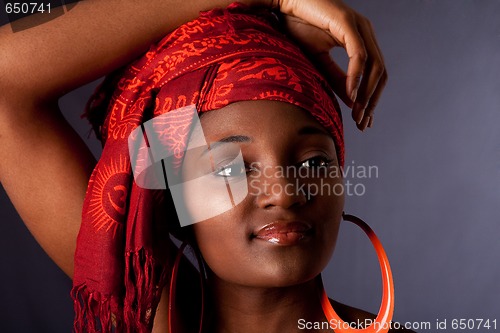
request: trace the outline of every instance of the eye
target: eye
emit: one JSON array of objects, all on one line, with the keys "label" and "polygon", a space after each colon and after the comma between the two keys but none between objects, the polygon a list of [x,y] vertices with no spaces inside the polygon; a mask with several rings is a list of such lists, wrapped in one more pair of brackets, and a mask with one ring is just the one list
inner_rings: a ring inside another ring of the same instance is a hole
[{"label": "eye", "polygon": [[244,164],[239,163],[235,163],[233,164],[229,164],[224,166],[217,169],[214,174],[217,176],[224,177],[238,177],[243,175],[246,174],[246,169]]},{"label": "eye", "polygon": [[301,162],[300,163],[300,167],[309,168],[309,169],[313,168],[317,168],[321,167],[325,168],[329,166],[329,165],[333,160],[327,158],[323,156],[316,156]]}]

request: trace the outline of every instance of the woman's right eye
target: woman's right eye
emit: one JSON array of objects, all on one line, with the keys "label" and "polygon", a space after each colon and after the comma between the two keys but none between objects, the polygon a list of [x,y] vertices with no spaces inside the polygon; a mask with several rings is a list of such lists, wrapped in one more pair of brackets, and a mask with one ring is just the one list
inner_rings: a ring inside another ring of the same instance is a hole
[{"label": "woman's right eye", "polygon": [[215,175],[223,177],[238,177],[243,175],[246,174],[246,169],[244,164],[240,164],[238,163],[236,164],[231,164],[224,166],[220,168],[215,171]]}]

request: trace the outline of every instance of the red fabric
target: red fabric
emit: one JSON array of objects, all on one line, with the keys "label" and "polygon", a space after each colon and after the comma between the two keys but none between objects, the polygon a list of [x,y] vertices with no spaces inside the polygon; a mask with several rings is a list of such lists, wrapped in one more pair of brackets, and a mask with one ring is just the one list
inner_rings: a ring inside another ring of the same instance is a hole
[{"label": "red fabric", "polygon": [[[86,115],[95,127],[104,145],[102,155],[91,177],[85,199],[75,258],[74,286],[72,291],[75,307],[75,331],[80,332],[150,332],[161,291],[170,273],[165,239],[168,226],[173,213],[165,210],[164,191],[143,189],[137,185],[132,175],[127,138],[133,130],[151,118],[188,105],[195,105],[199,112],[215,110],[237,101],[250,100],[277,100],[300,106],[312,114],[332,135],[336,145],[339,161],[343,166],[344,150],[340,111],[334,95],[327,83],[296,46],[279,31],[277,18],[267,11],[252,9],[235,2],[226,9],[218,9],[203,13],[199,18],[180,27],[156,44],[141,58],[106,78],[89,102]],[[168,145],[181,158],[186,136],[186,125],[170,128]]]}]

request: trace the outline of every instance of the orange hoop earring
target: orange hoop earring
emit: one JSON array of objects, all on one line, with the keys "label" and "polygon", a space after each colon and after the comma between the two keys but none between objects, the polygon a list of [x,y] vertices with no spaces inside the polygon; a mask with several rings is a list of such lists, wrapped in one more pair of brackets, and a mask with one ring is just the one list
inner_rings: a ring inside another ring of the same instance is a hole
[{"label": "orange hoop earring", "polygon": [[[333,329],[338,333],[386,333],[389,331],[394,309],[394,287],[392,273],[388,258],[382,245],[375,233],[363,220],[355,216],[342,213],[343,219],[351,222],[361,227],[368,236],[375,248],[381,269],[383,290],[382,300],[378,314],[374,322],[368,327],[361,329],[352,328],[349,324],[343,321],[334,310],[330,302],[322,284],[320,286],[320,294],[321,304],[325,315]],[[336,323],[336,327],[332,327],[332,323]]]}]

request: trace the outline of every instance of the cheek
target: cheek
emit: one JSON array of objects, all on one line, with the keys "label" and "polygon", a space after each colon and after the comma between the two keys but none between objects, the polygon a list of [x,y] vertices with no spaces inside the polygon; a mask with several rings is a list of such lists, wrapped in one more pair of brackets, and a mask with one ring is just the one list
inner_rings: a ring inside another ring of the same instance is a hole
[{"label": "cheek", "polygon": [[246,181],[227,181],[222,177],[216,177],[212,175],[207,175],[188,181],[182,184],[182,201],[187,209],[187,213],[190,217],[191,223],[195,223],[208,220],[234,209],[248,194],[248,187]]},{"label": "cheek", "polygon": [[324,174],[320,177],[303,179],[304,190],[311,206],[312,205],[311,213],[315,215],[318,220],[339,221],[342,215],[342,212],[344,208],[345,194],[345,188],[343,180],[338,174],[338,169],[331,169],[332,171]]},{"label": "cheek", "polygon": [[321,243],[324,244],[323,254],[328,259],[324,264],[326,265],[334,250],[342,218],[342,213],[344,209],[345,193],[342,178],[338,177],[332,178],[324,178],[315,180],[312,184],[315,184],[315,188],[320,188],[319,193],[310,199],[311,211],[319,225],[318,228],[319,235],[321,239]]},{"label": "cheek", "polygon": [[[196,241],[202,255],[205,261],[210,268],[216,275],[225,280],[233,280],[238,277],[240,267],[239,262],[249,254],[246,249],[250,240],[245,239],[245,234],[241,232],[241,228],[236,228],[234,224],[238,221],[230,222],[219,217],[197,223],[193,225],[193,229]],[[222,214],[226,216],[231,214]]]}]

